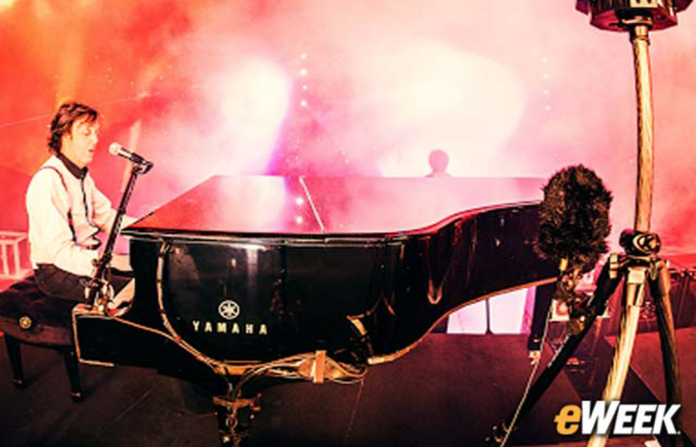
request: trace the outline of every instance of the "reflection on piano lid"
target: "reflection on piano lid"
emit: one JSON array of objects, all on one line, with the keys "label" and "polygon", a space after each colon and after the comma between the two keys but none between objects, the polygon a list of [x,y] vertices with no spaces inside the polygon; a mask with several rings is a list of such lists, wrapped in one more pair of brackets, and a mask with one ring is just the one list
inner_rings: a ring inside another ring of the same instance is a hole
[{"label": "reflection on piano lid", "polygon": [[321,235],[387,234],[424,228],[462,211],[502,204],[541,200],[543,179],[530,178],[366,178],[236,177],[215,176],[211,178],[162,207],[124,231],[126,235],[140,234],[144,231],[198,233]]}]

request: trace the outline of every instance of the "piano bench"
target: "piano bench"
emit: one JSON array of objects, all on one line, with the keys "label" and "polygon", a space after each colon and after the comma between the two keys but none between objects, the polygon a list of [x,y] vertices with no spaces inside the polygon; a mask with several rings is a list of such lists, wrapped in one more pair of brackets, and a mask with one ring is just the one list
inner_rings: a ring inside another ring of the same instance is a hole
[{"label": "piano bench", "polygon": [[0,292],[0,332],[4,334],[5,342],[15,385],[21,389],[27,385],[22,366],[21,345],[26,344],[55,350],[62,354],[70,385],[70,396],[76,402],[81,401],[83,396],[79,375],[78,364],[72,332],[72,309],[77,303],[72,301],[46,295],[38,289],[33,277],[28,277]]}]

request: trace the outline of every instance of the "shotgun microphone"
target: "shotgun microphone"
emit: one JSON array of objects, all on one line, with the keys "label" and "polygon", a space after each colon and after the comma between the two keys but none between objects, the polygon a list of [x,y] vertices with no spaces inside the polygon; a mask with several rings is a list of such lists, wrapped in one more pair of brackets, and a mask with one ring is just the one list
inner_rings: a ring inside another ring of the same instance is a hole
[{"label": "shotgun microphone", "polygon": [[542,258],[552,260],[559,263],[559,273],[555,285],[549,285],[537,289],[531,331],[528,342],[528,347],[531,353],[539,354],[545,331],[546,320],[553,299],[561,300],[569,306],[571,317],[574,313],[573,305],[578,299],[575,289],[583,274],[592,270],[602,254],[606,253],[608,249],[606,241],[611,229],[609,214],[612,195],[605,187],[601,179],[591,170],[581,165],[575,165],[558,171],[543,188],[544,196],[539,213],[540,223],[539,238],[535,245],[535,250]]},{"label": "shotgun microphone", "polygon": [[581,164],[563,169],[555,174],[543,188],[544,198],[540,208],[540,225],[539,240],[535,247],[542,258],[554,260],[561,264],[561,270],[577,270],[585,274],[592,270],[602,254],[608,251],[606,240],[610,232],[609,210],[612,199],[612,195],[605,187],[601,179],[591,170]]}]

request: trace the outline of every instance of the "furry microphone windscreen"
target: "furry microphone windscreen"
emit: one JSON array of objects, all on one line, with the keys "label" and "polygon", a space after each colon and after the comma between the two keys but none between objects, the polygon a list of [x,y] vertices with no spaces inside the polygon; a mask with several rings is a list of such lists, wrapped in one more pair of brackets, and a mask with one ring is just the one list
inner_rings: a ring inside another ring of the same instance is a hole
[{"label": "furry microphone windscreen", "polygon": [[600,256],[608,251],[606,239],[610,232],[609,212],[612,196],[601,180],[592,170],[580,165],[565,168],[555,174],[543,189],[544,197],[540,209],[540,232],[536,249],[543,258],[557,260],[567,259],[570,269],[579,269],[584,273],[593,269]]}]

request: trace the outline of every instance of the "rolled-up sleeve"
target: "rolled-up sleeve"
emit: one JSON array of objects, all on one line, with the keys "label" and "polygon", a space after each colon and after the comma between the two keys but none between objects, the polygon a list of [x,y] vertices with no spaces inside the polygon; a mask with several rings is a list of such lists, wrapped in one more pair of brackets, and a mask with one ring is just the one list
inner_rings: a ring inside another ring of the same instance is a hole
[{"label": "rolled-up sleeve", "polygon": [[32,260],[39,262],[51,263],[59,268],[78,275],[91,276],[94,268],[94,262],[98,256],[97,251],[83,248],[75,242],[69,221],[70,201],[69,196],[58,174],[47,169],[34,176],[27,191],[26,203],[29,220]]}]

